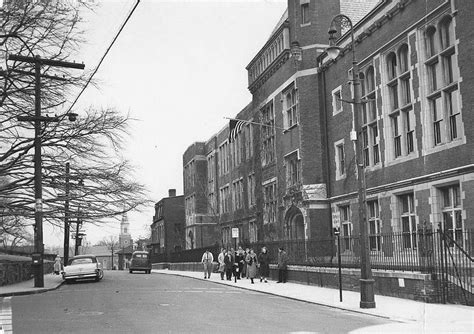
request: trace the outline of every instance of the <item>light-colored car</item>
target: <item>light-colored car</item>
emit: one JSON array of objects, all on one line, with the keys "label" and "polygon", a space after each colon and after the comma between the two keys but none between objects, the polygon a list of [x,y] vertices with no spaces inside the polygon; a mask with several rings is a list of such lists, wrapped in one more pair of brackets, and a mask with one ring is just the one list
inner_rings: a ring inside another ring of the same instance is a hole
[{"label": "light-colored car", "polygon": [[134,271],[143,271],[146,273],[150,274],[152,269],[151,262],[148,252],[144,251],[136,251],[134,252],[133,252],[130,264],[129,271],[131,273]]},{"label": "light-colored car", "polygon": [[78,255],[71,258],[68,265],[64,267],[63,278],[66,282],[75,280],[84,279],[95,279],[95,281],[100,281],[103,277],[103,271],[102,266],[97,260],[95,255]]}]

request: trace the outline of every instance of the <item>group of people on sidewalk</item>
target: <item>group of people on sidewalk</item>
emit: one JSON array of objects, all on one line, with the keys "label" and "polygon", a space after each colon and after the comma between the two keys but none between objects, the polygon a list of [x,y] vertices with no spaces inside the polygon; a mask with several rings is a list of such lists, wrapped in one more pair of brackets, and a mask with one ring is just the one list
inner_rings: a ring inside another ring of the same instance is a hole
[{"label": "group of people on sidewalk", "polygon": [[[244,250],[240,245],[236,251],[232,248],[228,249],[222,248],[217,258],[218,266],[218,272],[220,273],[221,281],[225,279],[231,281],[233,277],[235,282],[243,278],[250,279],[252,284],[254,284],[254,279],[260,277],[260,282],[268,283],[267,279],[270,274],[270,256],[266,247],[262,247],[261,252],[257,255],[252,247]],[[285,283],[287,279],[288,256],[283,247],[279,247],[278,260],[277,262],[279,278],[277,283]],[[202,257],[201,261],[204,266],[204,279],[210,278],[213,268],[213,264],[214,258],[212,253],[207,249]]]}]

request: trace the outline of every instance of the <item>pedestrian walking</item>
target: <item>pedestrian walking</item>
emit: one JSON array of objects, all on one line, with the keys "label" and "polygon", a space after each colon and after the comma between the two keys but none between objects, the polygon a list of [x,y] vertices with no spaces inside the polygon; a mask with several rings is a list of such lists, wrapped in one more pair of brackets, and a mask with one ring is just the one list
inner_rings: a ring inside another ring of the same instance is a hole
[{"label": "pedestrian walking", "polygon": [[57,276],[58,275],[62,272],[63,268],[62,261],[61,263],[61,258],[58,254],[55,259],[54,266],[54,272]]},{"label": "pedestrian walking", "polygon": [[280,247],[279,249],[277,265],[278,267],[278,271],[279,277],[277,283],[286,283],[287,279],[287,274],[288,256],[283,247]]},{"label": "pedestrian walking", "polygon": [[202,257],[201,263],[202,262],[203,263],[204,271],[204,279],[210,278],[212,270],[212,264],[214,260],[213,255],[207,248]]},{"label": "pedestrian walking", "polygon": [[267,279],[269,276],[269,269],[270,257],[269,255],[266,247],[262,247],[261,253],[259,254],[258,258],[259,270],[260,278],[260,282],[265,281],[263,282],[267,283]]},{"label": "pedestrian walking", "polygon": [[248,275],[251,280],[251,284],[254,284],[254,278],[257,277],[257,267],[258,261],[257,256],[253,250],[254,249],[250,249],[249,253],[246,258],[247,268]]},{"label": "pedestrian walking", "polygon": [[225,268],[225,262],[224,262],[226,250],[223,248],[218,256],[218,265],[219,263],[218,271],[220,274],[221,280],[224,280]]},{"label": "pedestrian walking", "polygon": [[236,279],[240,280],[242,276],[243,266],[244,268],[245,257],[245,253],[241,246],[240,245],[236,253],[236,257],[235,262],[237,263],[236,274]]},{"label": "pedestrian walking", "polygon": [[248,274],[247,265],[246,259],[248,254],[249,254],[249,248],[245,248],[247,249],[244,252],[244,259],[242,271],[241,277],[244,278],[244,276],[247,280],[249,278]]},{"label": "pedestrian walking", "polygon": [[231,250],[228,250],[224,258],[225,268],[226,278],[227,280],[231,280],[232,276],[234,260],[233,254],[232,254]]}]

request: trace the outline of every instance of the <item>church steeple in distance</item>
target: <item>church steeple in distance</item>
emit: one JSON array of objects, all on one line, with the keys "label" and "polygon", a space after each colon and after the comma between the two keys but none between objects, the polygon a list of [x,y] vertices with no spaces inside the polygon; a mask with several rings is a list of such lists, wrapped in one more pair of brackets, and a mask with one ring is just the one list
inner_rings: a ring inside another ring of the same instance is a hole
[{"label": "church steeple in distance", "polygon": [[130,228],[127,213],[123,213],[122,218],[120,225],[120,229],[119,242],[120,248],[126,248],[131,246],[132,245],[132,241],[130,232]]}]

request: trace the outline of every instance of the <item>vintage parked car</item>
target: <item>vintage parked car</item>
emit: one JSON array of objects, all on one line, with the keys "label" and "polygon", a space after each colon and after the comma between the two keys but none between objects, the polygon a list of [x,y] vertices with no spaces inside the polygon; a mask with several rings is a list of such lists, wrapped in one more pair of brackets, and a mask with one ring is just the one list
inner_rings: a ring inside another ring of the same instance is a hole
[{"label": "vintage parked car", "polygon": [[72,257],[69,262],[67,266],[64,267],[63,278],[66,282],[71,281],[82,279],[93,279],[96,281],[100,281],[103,277],[103,269],[101,264],[97,260],[95,255],[80,255]]},{"label": "vintage parked car", "polygon": [[137,251],[133,252],[130,264],[129,271],[131,273],[134,271],[143,271],[146,273],[150,274],[152,269],[151,265],[151,261],[148,252],[144,251]]}]

